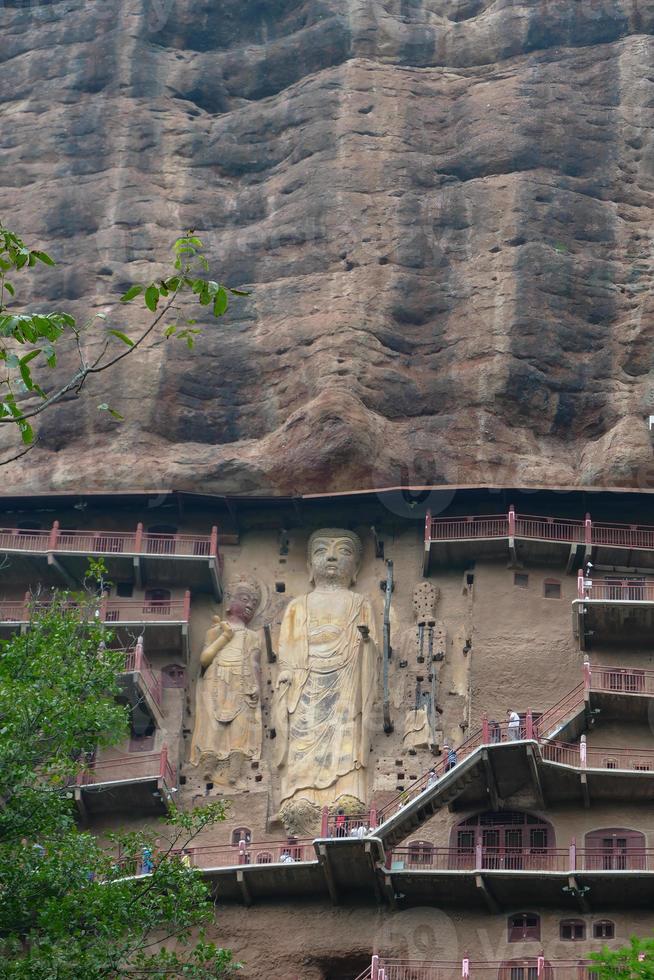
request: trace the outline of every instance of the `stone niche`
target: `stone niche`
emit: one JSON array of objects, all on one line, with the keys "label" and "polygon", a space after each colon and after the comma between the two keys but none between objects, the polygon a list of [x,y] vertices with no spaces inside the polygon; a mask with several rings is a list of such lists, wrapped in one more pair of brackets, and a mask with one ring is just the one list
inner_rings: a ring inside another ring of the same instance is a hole
[{"label": "stone niche", "polygon": [[[238,545],[224,547],[226,598],[218,608],[207,598],[194,602],[181,792],[191,805],[219,795],[233,804],[227,824],[215,832],[225,837],[234,821],[248,826],[246,800],[260,800],[252,809],[254,838],[318,834],[323,807],[350,813],[368,809],[407,786],[429,768],[442,743],[442,674],[447,665],[447,625],[440,606],[440,582],[420,579],[416,561],[420,546],[419,531],[410,525],[396,531],[384,557],[394,560],[395,587],[391,607],[391,657],[388,670],[393,732],[384,733],[382,668],[385,561],[377,556],[370,528],[350,529],[335,526],[289,531],[282,542],[278,532],[263,529],[242,534]],[[458,595],[450,581],[447,594]]]}]

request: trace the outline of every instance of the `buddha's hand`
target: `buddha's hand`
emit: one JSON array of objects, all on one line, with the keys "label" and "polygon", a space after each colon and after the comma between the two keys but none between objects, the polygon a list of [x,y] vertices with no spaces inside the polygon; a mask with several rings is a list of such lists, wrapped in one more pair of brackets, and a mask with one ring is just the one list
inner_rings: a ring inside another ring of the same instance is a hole
[{"label": "buddha's hand", "polygon": [[287,687],[291,683],[292,679],[292,675],[291,671],[287,670],[282,670],[279,675],[277,680],[276,689],[279,690],[283,687]]},{"label": "buddha's hand", "polygon": [[255,707],[259,700],[259,695],[257,691],[251,691],[246,694],[245,699],[248,707]]},{"label": "buddha's hand", "polygon": [[232,639],[234,635],[234,631],[230,624],[225,621],[221,621],[220,625],[222,629],[222,634],[228,641]]}]

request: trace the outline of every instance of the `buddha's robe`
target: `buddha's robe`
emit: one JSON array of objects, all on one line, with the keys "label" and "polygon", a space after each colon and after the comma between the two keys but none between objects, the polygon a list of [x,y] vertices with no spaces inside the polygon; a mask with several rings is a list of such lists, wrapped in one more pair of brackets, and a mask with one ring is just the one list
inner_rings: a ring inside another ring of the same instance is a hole
[{"label": "buddha's robe", "polygon": [[[377,656],[376,634],[371,604],[365,597],[344,589],[333,592],[312,593],[291,601],[285,613],[279,638],[279,668],[292,674],[291,683],[280,687],[277,693],[274,716],[276,735],[275,763],[280,770],[281,805],[295,797],[320,805],[330,804],[343,795],[350,795],[365,803],[367,795],[366,768],[368,764],[371,739],[371,714],[376,690]],[[358,625],[369,627],[370,641],[363,642]]]}]

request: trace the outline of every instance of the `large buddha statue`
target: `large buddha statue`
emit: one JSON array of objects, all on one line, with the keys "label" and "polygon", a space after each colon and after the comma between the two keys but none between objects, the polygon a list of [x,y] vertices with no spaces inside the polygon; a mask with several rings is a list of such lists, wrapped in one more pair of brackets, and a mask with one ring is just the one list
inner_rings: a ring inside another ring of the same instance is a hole
[{"label": "large buddha statue", "polygon": [[195,723],[190,756],[191,764],[202,769],[203,776],[207,781],[227,782],[231,785],[239,783],[244,760],[259,760],[261,752],[262,730],[260,695],[261,651],[258,634],[248,628],[261,600],[259,585],[249,580],[239,580],[225,589],[225,620],[213,616],[214,625],[208,630],[201,656],[202,675],[197,682]]},{"label": "large buddha statue", "polygon": [[347,810],[361,809],[368,797],[367,772],[371,739],[371,713],[376,691],[377,659],[376,632],[371,601],[349,588],[355,582],[361,558],[361,541],[354,533],[339,529],[323,529],[311,534],[308,547],[308,563],[314,590],[290,602],[285,612],[279,639],[279,668],[273,714],[276,736],[274,761],[280,772],[280,816],[288,829],[296,831],[306,828],[322,806],[338,803]]}]

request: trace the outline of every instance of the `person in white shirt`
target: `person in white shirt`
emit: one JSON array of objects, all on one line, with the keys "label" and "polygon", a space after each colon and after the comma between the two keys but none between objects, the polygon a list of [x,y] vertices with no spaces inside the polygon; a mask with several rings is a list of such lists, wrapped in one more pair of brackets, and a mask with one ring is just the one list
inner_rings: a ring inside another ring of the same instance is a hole
[{"label": "person in white shirt", "polygon": [[513,710],[509,709],[507,710],[508,732],[508,740],[519,740],[520,736],[520,717],[518,713]]}]

